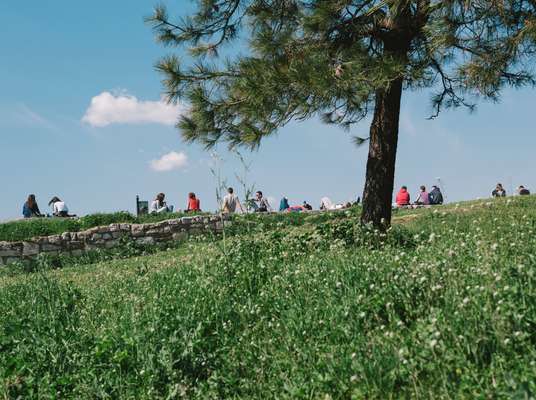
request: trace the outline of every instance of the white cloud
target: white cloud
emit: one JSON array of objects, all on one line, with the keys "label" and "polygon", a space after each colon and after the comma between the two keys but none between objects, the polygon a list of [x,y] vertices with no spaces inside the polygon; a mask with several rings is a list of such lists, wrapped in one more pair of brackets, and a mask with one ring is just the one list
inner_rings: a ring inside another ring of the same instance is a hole
[{"label": "white cloud", "polygon": [[115,94],[105,91],[91,99],[90,105],[83,116],[82,121],[94,127],[104,127],[114,123],[121,124],[133,124],[154,123],[168,125],[174,125],[180,113],[184,111],[183,107],[179,105],[169,104],[163,100],[155,101],[146,101],[140,100],[133,96],[123,93],[119,94]]},{"label": "white cloud", "polygon": [[150,167],[155,171],[162,172],[174,170],[181,169],[187,166],[188,162],[187,155],[183,152],[173,152],[165,154],[160,158],[150,162]]}]

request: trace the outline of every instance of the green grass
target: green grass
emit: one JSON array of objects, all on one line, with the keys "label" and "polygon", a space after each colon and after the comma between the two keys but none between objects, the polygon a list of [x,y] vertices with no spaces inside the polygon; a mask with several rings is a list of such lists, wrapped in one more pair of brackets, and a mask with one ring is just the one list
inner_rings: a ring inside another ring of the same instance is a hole
[{"label": "green grass", "polygon": [[0,224],[0,241],[18,241],[30,239],[34,237],[51,235],[85,230],[93,227],[107,225],[114,223],[147,223],[158,222],[167,219],[177,218],[188,215],[199,215],[191,213],[190,214],[180,213],[168,213],[144,215],[137,217],[127,212],[107,213],[93,214],[78,218],[34,218],[25,220],[21,220]]},{"label": "green grass", "polygon": [[536,197],[477,203],[465,206],[403,213],[400,221],[386,237],[359,227],[352,211],[332,217],[290,216],[276,220],[241,220],[227,239],[187,243],[179,248],[151,255],[28,274],[0,275],[0,398],[109,398],[264,399],[533,398],[536,394]]}]

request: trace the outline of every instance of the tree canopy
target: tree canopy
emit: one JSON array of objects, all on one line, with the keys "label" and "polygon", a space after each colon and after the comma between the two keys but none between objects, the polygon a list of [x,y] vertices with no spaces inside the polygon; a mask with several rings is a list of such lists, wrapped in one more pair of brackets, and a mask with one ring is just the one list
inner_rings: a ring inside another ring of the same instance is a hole
[{"label": "tree canopy", "polygon": [[[435,117],[445,108],[463,106],[472,108],[479,97],[497,100],[503,85],[518,86],[534,83],[531,62],[535,52],[536,2],[507,0],[484,1],[334,0],[199,0],[194,14],[178,20],[172,19],[165,7],[159,6],[148,20],[155,30],[157,39],[167,46],[185,46],[189,55],[169,55],[158,62],[157,69],[163,73],[165,90],[170,101],[185,100],[191,108],[177,123],[185,140],[199,142],[210,148],[219,142],[226,142],[231,146],[243,145],[256,148],[263,138],[294,119],[303,120],[319,114],[325,123],[337,124],[347,129],[370,113],[375,113],[371,134],[375,123],[379,133],[392,130],[393,144],[379,152],[388,136],[371,144],[370,160],[376,156],[380,163],[386,153],[396,153],[400,92],[395,88],[408,89],[431,88],[431,118]],[[389,155],[392,166],[382,172],[371,164],[367,168],[376,171],[376,178],[392,180],[394,173],[394,156]],[[388,107],[393,109],[392,123],[385,124],[379,112]],[[399,101],[384,101],[384,97]],[[386,203],[386,192],[381,201]]]}]

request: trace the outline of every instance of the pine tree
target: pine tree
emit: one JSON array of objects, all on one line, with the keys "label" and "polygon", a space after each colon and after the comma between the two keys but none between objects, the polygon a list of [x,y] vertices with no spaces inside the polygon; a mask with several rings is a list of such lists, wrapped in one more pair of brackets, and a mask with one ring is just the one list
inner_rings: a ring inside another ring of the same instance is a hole
[{"label": "pine tree", "polygon": [[165,7],[159,6],[148,20],[155,30],[157,39],[165,45],[187,47],[189,56],[171,55],[160,60],[156,68],[163,74],[166,93],[170,101],[185,100],[191,108],[177,125],[186,141],[199,142],[210,148],[219,142],[227,142],[230,147],[240,145],[256,148],[261,140],[292,120],[301,120],[320,115],[324,122],[339,125],[347,129],[370,113],[373,117],[368,138],[356,138],[357,143],[368,139],[369,147],[363,203],[362,222],[385,228],[390,224],[401,98],[404,90],[430,88],[432,99],[431,119],[446,108],[464,106],[472,108],[478,98],[499,99],[501,87],[534,84],[530,63],[535,51],[536,24],[535,1],[496,0],[492,1],[326,0],[198,0],[196,12],[177,21],[170,17]]}]

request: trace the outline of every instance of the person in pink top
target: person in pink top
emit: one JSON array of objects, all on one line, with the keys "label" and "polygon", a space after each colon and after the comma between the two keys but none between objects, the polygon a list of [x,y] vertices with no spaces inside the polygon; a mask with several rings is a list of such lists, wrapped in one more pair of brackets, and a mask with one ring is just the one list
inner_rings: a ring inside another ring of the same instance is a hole
[{"label": "person in pink top", "polygon": [[424,186],[420,186],[420,192],[415,202],[416,205],[429,205],[430,203],[429,193],[426,191],[426,187]]},{"label": "person in pink top", "polygon": [[400,190],[396,196],[396,203],[397,207],[402,207],[410,205],[410,196],[406,186],[402,186]]}]

